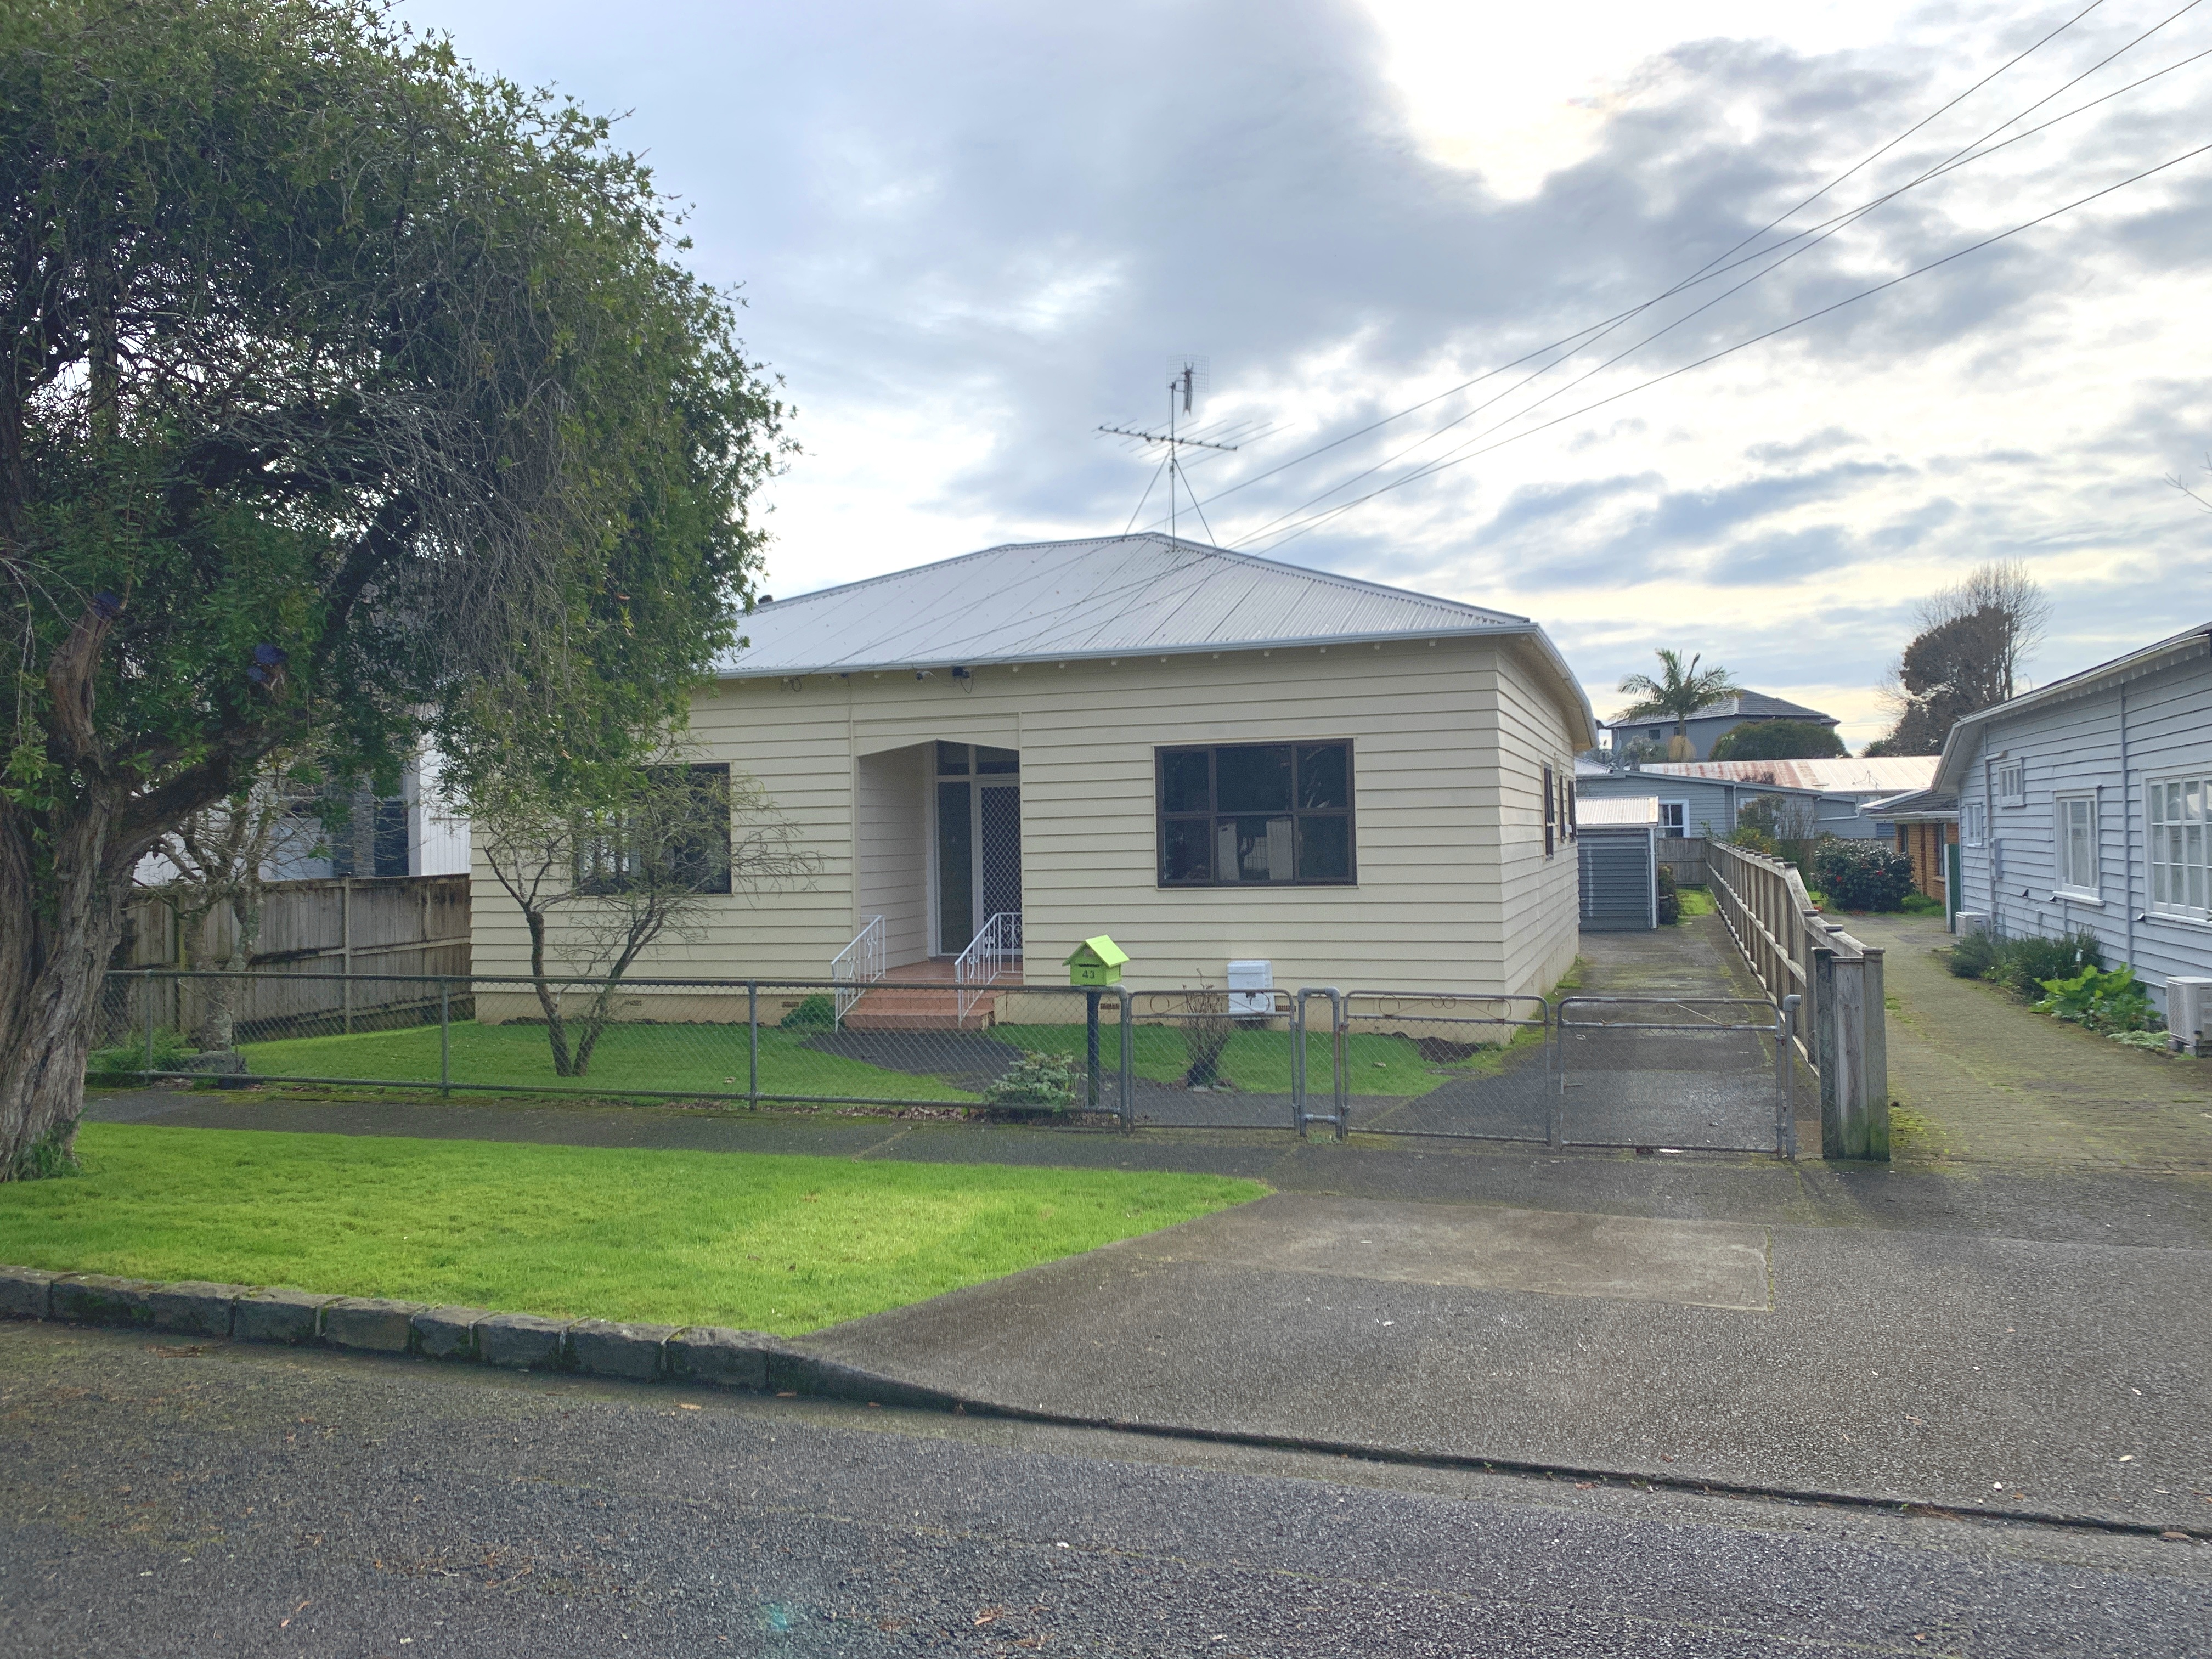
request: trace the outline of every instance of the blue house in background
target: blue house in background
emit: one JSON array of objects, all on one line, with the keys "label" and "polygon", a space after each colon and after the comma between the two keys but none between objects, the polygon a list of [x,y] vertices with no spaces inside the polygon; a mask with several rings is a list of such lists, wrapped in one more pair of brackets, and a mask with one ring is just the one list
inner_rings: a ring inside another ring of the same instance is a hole
[{"label": "blue house in background", "polygon": [[2212,976],[2212,623],[2205,624],[1962,719],[1946,739],[1933,789],[1956,800],[1960,847],[1960,910],[2007,936],[2087,931],[2097,935],[2109,963],[2130,963],[2170,1022],[2166,980]]},{"label": "blue house in background", "polygon": [[[1700,708],[1684,722],[1684,732],[1692,745],[1693,760],[1709,759],[1713,744],[1727,732],[1744,725],[1778,720],[1820,725],[1834,729],[1839,722],[1827,714],[1761,693],[1745,690]],[[1623,753],[1638,739],[1663,744],[1674,735],[1674,721],[1662,716],[1653,720],[1607,722],[1606,728],[1612,735],[1612,747]]]}]

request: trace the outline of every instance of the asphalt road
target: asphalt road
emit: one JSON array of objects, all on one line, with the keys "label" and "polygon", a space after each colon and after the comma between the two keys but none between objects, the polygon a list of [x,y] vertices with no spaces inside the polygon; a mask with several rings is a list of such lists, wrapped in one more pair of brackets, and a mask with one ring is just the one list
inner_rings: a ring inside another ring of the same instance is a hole
[{"label": "asphalt road", "polygon": [[0,1325],[0,1653],[33,1655],[428,1655],[1109,1653],[1134,1655],[1748,1654],[2197,1655],[2212,1646],[2212,1547],[2089,1530],[1919,1516],[1328,1459],[966,1419],[530,1376],[41,1325]]}]

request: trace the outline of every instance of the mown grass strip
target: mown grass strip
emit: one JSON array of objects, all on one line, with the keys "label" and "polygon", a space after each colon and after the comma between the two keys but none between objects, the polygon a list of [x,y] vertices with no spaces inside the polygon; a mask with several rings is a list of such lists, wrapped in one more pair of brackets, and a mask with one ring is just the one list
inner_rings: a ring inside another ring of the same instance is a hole
[{"label": "mown grass strip", "polygon": [[0,1186],[0,1261],[164,1279],[208,1279],[576,1317],[724,1325],[791,1335],[920,1300],[1250,1200],[1267,1189],[1251,1181],[1186,1174],[872,1162],[833,1158],[87,1124],[79,1136],[83,1176]]}]

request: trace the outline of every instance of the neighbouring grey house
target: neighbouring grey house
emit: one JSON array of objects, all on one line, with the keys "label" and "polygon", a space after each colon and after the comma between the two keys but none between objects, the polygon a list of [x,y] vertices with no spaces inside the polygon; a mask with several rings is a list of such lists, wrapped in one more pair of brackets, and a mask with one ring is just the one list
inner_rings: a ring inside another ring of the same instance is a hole
[{"label": "neighbouring grey house", "polygon": [[1575,817],[1580,899],[1580,929],[1584,932],[1650,930],[1658,927],[1656,878],[1658,823],[1657,801],[1648,795],[1583,800],[1578,794]]},{"label": "neighbouring grey house", "polygon": [[[1883,832],[1875,820],[1861,814],[1856,796],[1746,779],[1702,776],[1668,767],[1612,768],[1601,763],[1577,762],[1576,788],[1578,803],[1650,796],[1658,802],[1658,834],[1662,837],[1720,838],[1732,832],[1741,808],[1760,797],[1779,798],[1799,807],[1810,832],[1864,839]],[[1778,763],[1753,763],[1747,765],[1771,766]]]},{"label": "neighbouring grey house", "polygon": [[[1727,732],[1741,726],[1777,720],[1807,722],[1835,728],[1839,721],[1822,712],[1761,693],[1745,690],[1701,708],[1685,722],[1684,732],[1692,747],[1692,759],[1709,759],[1714,744]],[[1629,721],[1618,719],[1606,724],[1614,750],[1623,752],[1638,739],[1663,744],[1675,734],[1674,721],[1666,717],[1646,720]]]},{"label": "neighbouring grey house", "polygon": [[2167,980],[2212,976],[2212,623],[2206,623],[1962,719],[1947,738],[1932,787],[1956,799],[1960,848],[1961,926],[1985,923],[2003,936],[2094,932],[2111,964],[2130,963],[2168,1019]]}]

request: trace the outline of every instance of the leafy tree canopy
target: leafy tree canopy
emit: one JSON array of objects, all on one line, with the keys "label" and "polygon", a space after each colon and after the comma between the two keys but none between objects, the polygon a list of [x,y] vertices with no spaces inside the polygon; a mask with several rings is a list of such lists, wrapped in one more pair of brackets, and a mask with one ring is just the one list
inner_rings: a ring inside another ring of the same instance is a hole
[{"label": "leafy tree canopy", "polygon": [[495,746],[556,769],[623,766],[658,741],[747,605],[761,542],[746,503],[778,459],[784,410],[734,336],[731,303],[672,263],[676,220],[639,161],[613,146],[606,121],[468,69],[443,40],[415,39],[365,0],[21,0],[0,15],[0,228],[9,280],[0,293],[0,576],[11,629],[0,812],[0,1176],[38,1139],[73,1124],[92,1003],[133,865],[168,827],[243,788],[260,758],[309,735],[333,771],[390,778],[410,744],[432,733],[463,766]]},{"label": "leafy tree canopy", "polygon": [[1659,678],[1636,672],[1623,677],[1617,690],[1639,700],[1614,716],[1613,726],[1669,718],[1675,723],[1677,737],[1686,740],[1686,720],[1703,708],[1741,690],[1723,667],[1700,668],[1701,654],[1692,654],[1685,663],[1681,653],[1663,647],[1656,651],[1662,669]]},{"label": "leafy tree canopy", "polygon": [[1848,750],[1832,727],[1814,721],[1773,720],[1749,723],[1730,729],[1713,744],[1709,758],[1716,761],[1841,757]]}]

